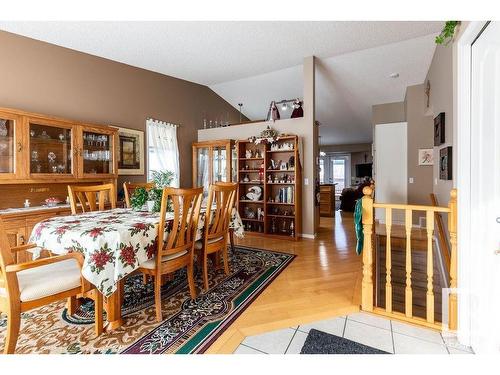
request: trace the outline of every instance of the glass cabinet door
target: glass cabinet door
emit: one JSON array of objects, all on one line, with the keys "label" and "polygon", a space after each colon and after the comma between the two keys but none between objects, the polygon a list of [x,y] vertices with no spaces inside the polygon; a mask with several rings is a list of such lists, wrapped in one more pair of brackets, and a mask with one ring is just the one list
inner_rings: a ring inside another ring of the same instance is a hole
[{"label": "glass cabinet door", "polygon": [[29,159],[30,173],[42,175],[69,175],[73,174],[73,152],[72,141],[74,135],[71,126],[65,127],[54,125],[50,125],[43,123],[38,123],[35,121],[29,121]]},{"label": "glass cabinet door", "polygon": [[231,151],[232,155],[231,156],[231,182],[238,182],[238,156],[236,143],[232,146]]},{"label": "glass cabinet door", "polygon": [[196,182],[196,186],[200,187],[202,186],[204,187],[204,191],[208,191],[208,187],[210,182],[209,179],[209,147],[201,147],[197,149],[197,169]]},{"label": "glass cabinet door", "polygon": [[214,147],[212,154],[212,162],[213,166],[212,169],[212,182],[227,182],[227,162],[226,147]]},{"label": "glass cabinet door", "polygon": [[83,130],[82,135],[82,142],[83,146],[81,150],[81,156],[83,160],[83,174],[89,174],[93,175],[100,174],[114,174],[113,161],[113,135],[106,133],[97,131]]},{"label": "glass cabinet door", "polygon": [[22,144],[16,145],[16,137],[19,137],[16,133],[16,120],[9,116],[4,116],[0,113],[0,179],[5,178],[10,178],[16,173],[16,146],[20,148]]}]

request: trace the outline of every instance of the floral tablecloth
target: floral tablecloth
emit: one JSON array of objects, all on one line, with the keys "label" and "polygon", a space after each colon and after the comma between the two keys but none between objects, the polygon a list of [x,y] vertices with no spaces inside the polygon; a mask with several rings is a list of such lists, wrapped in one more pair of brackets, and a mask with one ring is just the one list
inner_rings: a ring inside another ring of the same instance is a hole
[{"label": "floral tablecloth", "polygon": [[[156,251],[155,242],[158,234],[159,218],[159,213],[139,212],[122,208],[105,211],[83,214],[72,216],[62,216],[50,218],[39,223],[34,227],[29,241],[56,254],[64,254],[70,252],[77,251],[83,254],[85,259],[82,274],[87,280],[93,284],[106,296],[110,296],[117,288],[118,281],[138,268],[144,262],[152,258]],[[242,237],[244,232],[242,222],[237,210],[233,210],[230,226],[237,237]],[[196,239],[201,239],[204,222],[200,219]],[[173,220],[173,213],[167,213],[167,220]],[[34,259],[40,256],[39,250],[33,253]]]}]

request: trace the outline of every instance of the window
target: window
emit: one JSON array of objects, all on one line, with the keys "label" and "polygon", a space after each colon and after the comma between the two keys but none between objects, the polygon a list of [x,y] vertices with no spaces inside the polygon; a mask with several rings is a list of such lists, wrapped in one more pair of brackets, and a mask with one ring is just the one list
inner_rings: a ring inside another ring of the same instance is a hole
[{"label": "window", "polygon": [[325,175],[324,177],[324,159],[322,158],[320,158],[319,172],[320,178],[320,182],[322,185],[325,181],[324,180]]},{"label": "window", "polygon": [[147,127],[148,145],[148,180],[152,180],[152,171],[172,171],[175,175],[171,186],[179,187],[179,153],[177,139],[177,125],[171,124],[166,122],[150,119],[148,119],[146,123]]}]

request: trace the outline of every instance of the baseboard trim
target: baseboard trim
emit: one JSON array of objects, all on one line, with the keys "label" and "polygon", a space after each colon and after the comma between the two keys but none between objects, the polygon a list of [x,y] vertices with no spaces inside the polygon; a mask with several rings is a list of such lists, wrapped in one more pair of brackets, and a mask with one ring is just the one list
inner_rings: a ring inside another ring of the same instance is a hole
[{"label": "baseboard trim", "polygon": [[316,238],[316,234],[307,234],[304,233],[300,234],[300,237],[311,239],[315,239]]}]

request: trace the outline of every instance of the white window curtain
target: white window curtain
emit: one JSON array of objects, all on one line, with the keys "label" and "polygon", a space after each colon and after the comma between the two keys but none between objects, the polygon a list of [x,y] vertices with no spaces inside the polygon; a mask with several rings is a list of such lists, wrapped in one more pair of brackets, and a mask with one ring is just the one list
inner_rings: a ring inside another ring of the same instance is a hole
[{"label": "white window curtain", "polygon": [[152,171],[172,171],[175,175],[171,185],[179,188],[179,173],[180,169],[179,164],[179,154],[177,138],[177,125],[153,119],[148,119],[146,123],[148,138],[148,178],[150,181],[152,177],[151,175]]}]

